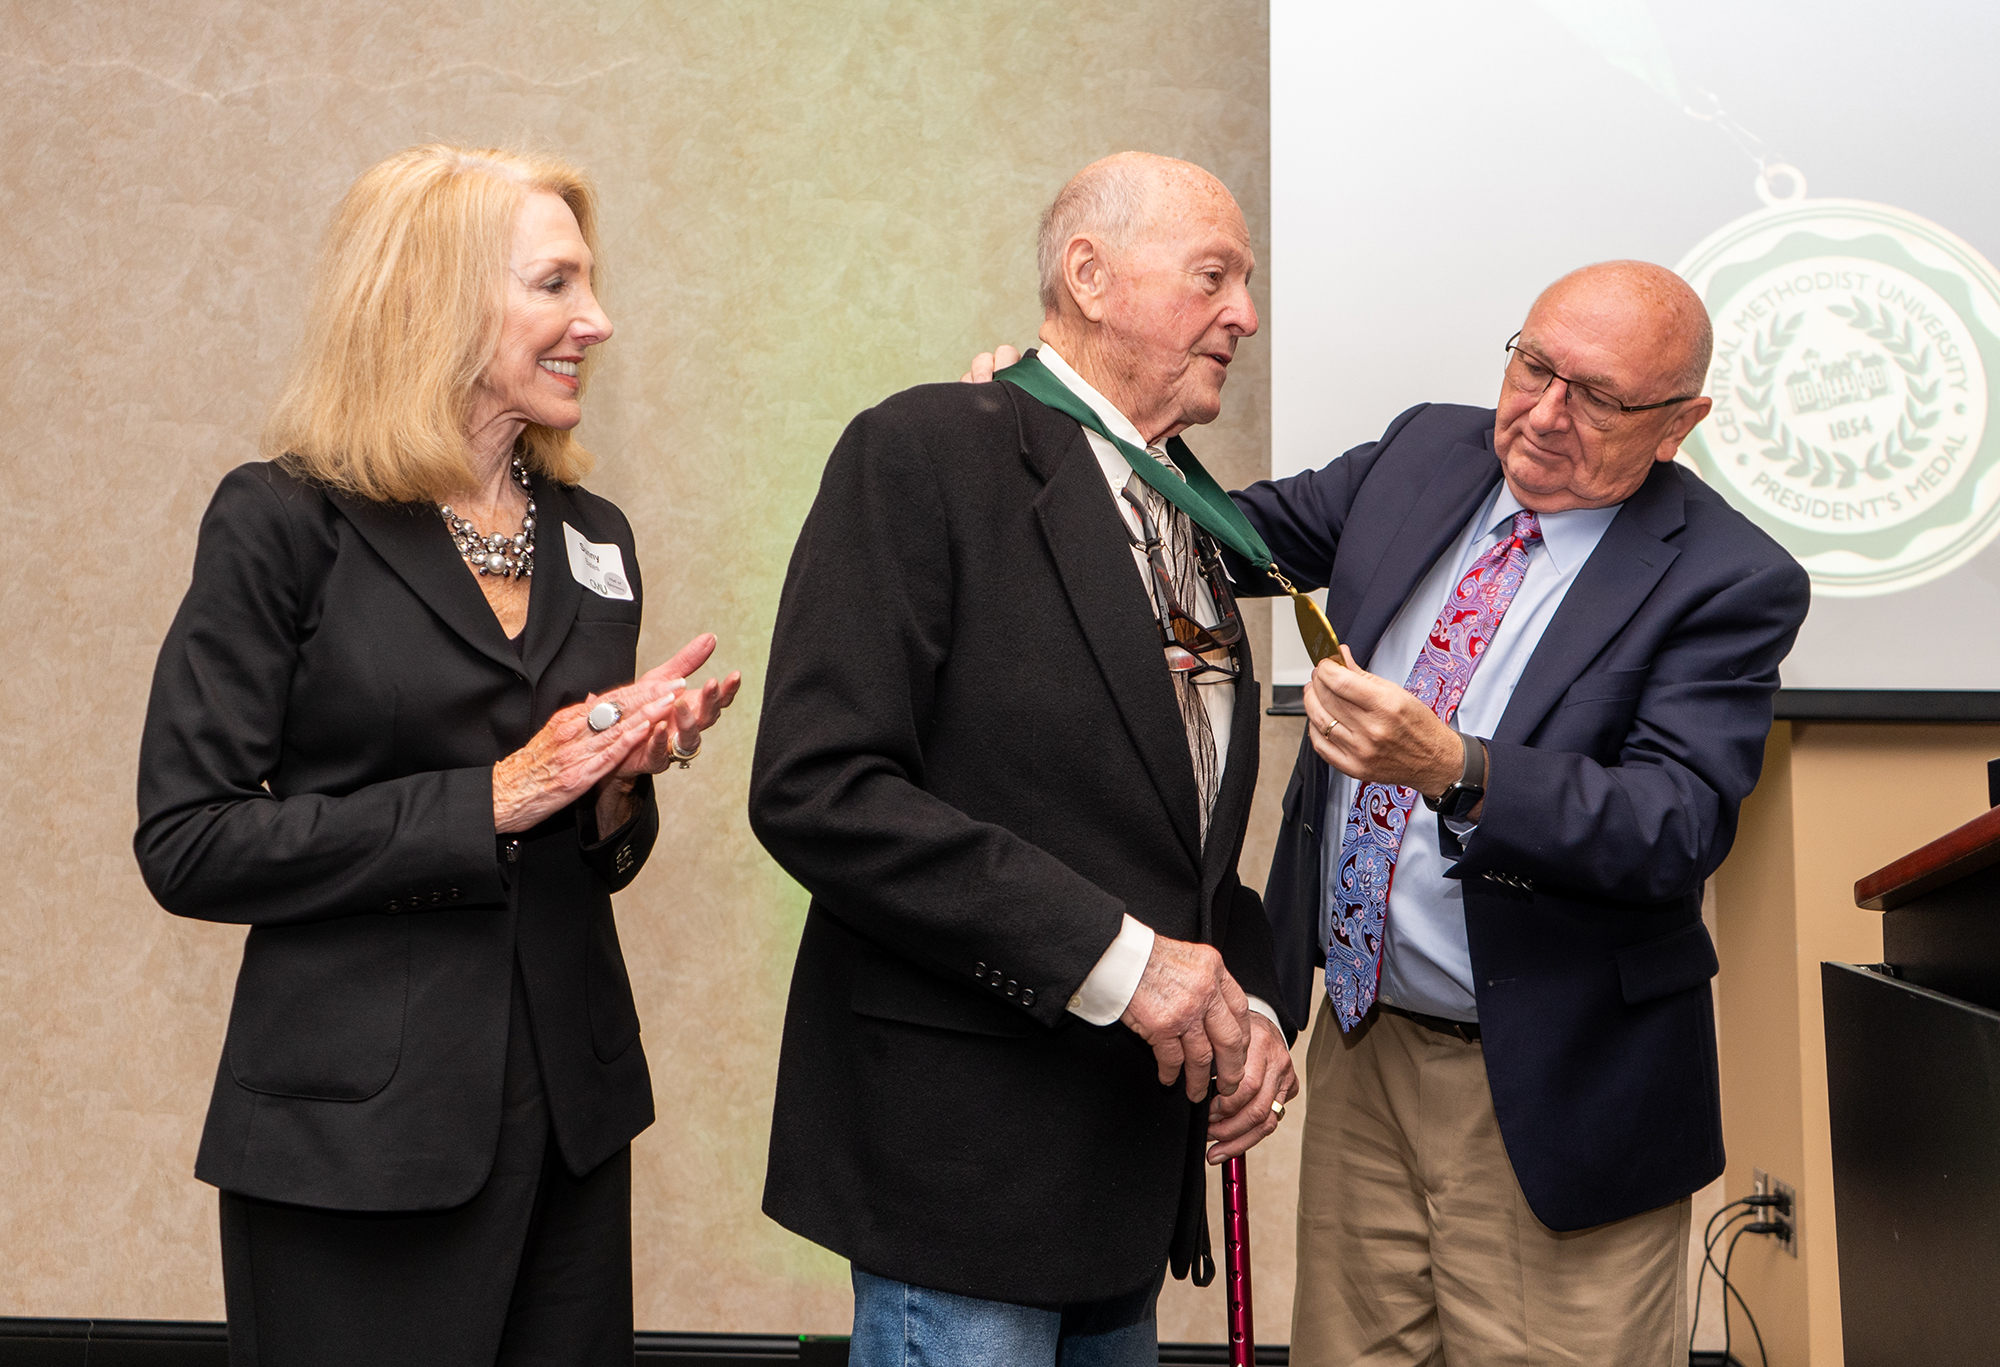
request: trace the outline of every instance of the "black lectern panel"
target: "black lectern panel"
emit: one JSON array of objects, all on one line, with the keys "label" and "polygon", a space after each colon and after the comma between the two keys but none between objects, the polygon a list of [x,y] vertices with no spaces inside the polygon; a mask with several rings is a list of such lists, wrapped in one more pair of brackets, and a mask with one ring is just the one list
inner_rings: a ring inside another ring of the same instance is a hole
[{"label": "black lectern panel", "polygon": [[2000,1013],[1842,963],[1822,964],[1845,1364],[1849,1367],[1903,1367],[1915,1363],[2000,1363]]},{"label": "black lectern panel", "polygon": [[2000,1010],[2000,864],[1960,878],[1883,914],[1884,960],[1895,966],[1901,980]]}]

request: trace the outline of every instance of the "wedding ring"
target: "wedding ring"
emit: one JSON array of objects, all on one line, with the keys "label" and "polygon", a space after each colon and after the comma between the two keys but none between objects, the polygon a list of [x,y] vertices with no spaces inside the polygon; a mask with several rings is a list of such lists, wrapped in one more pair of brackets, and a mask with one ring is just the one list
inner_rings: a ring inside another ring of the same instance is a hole
[{"label": "wedding ring", "polygon": [[1270,1108],[1270,1112],[1273,1117],[1280,1120],[1284,1117],[1285,1111],[1284,1103],[1280,1100],[1274,1100]]},{"label": "wedding ring", "polygon": [[1332,739],[1334,730],[1339,724],[1338,719],[1330,719],[1322,729],[1323,736],[1330,741]]},{"label": "wedding ring", "polygon": [[601,733],[617,725],[622,719],[624,714],[621,705],[614,701],[606,700],[598,703],[587,713],[587,723],[592,731]]}]

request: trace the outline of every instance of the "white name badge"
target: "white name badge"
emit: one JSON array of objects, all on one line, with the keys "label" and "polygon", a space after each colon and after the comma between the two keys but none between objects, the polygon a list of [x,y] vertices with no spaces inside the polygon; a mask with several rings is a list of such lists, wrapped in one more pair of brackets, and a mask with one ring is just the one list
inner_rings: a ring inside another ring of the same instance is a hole
[{"label": "white name badge", "polygon": [[634,597],[624,573],[621,551],[616,544],[590,542],[565,521],[563,529],[571,571],[577,582],[597,595],[609,599],[631,601]]}]

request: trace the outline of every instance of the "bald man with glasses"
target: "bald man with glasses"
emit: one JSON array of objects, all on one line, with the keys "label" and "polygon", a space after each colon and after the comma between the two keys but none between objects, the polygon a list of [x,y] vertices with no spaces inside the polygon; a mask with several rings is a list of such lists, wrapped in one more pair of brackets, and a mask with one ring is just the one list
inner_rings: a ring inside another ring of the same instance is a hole
[{"label": "bald man with glasses", "polygon": [[[1321,663],[1304,692],[1307,722],[1267,890],[1286,1009],[1295,1023],[1320,1004],[1309,1053],[1292,1360],[1296,1364],[1684,1364],[1690,1196],[1724,1169],[1710,982],[1718,963],[1700,914],[1702,885],[1730,849],[1740,803],[1756,783],[1783,660],[1808,608],[1808,578],[1795,560],[1672,458],[1711,404],[1700,395],[1712,339],[1702,302],[1671,271],[1616,261],[1576,271],[1545,290],[1511,340],[1496,409],[1426,404],[1323,468],[1235,495],[1288,575],[1329,589],[1327,611],[1346,644],[1345,665]],[[1234,566],[1246,592],[1262,580]]]}]

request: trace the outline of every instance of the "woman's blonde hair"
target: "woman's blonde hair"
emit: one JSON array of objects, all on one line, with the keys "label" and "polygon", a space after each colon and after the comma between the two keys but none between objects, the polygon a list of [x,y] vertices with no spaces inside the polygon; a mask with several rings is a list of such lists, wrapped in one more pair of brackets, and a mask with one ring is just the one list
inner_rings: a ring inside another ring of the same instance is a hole
[{"label": "woman's blonde hair", "polygon": [[[598,248],[595,192],[582,171],[551,158],[507,150],[471,150],[431,143],[403,151],[370,168],[348,189],[323,242],[304,336],[264,431],[263,452],[315,481],[378,502],[429,501],[475,482],[467,435],[474,389],[495,353],[504,314],[504,275],[519,205],[533,191],[553,192],[569,205],[594,260]],[[570,432],[531,424],[522,433],[520,452],[529,469],[563,483],[577,483],[594,462]]]}]

